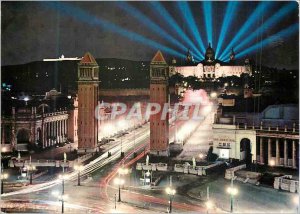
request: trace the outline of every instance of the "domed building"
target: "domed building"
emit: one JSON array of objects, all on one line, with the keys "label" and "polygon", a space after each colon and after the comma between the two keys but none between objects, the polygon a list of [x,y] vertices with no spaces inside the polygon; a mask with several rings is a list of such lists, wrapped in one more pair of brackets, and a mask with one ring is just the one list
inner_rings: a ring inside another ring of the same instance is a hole
[{"label": "domed building", "polygon": [[170,66],[170,75],[174,75],[175,73],[179,73],[186,77],[187,76],[195,76],[201,79],[206,80],[213,80],[220,77],[233,76],[239,76],[244,73],[252,74],[251,66],[248,59],[245,60],[243,64],[238,64],[235,60],[235,53],[232,47],[228,63],[215,58],[215,52],[210,43],[209,43],[205,53],[204,59],[201,62],[197,63],[194,61],[190,51],[188,50],[186,59],[182,63],[174,59]]}]

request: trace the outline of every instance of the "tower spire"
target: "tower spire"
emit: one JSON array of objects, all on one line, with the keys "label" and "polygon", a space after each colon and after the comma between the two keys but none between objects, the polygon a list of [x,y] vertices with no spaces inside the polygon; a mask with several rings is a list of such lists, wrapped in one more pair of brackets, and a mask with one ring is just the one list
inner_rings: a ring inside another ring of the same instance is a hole
[{"label": "tower spire", "polygon": [[235,53],[233,47],[231,49],[230,57],[230,61],[234,61],[235,59]]}]

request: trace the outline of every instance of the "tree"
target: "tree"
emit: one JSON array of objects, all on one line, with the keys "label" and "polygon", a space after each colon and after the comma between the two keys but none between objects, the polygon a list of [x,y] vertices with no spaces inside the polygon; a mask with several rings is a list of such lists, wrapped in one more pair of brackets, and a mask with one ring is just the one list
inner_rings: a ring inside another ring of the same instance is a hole
[{"label": "tree", "polygon": [[169,85],[171,86],[175,86],[175,84],[180,83],[182,83],[184,79],[184,76],[182,74],[178,73],[175,74],[169,78]]},{"label": "tree", "polygon": [[207,154],[207,161],[209,162],[213,162],[217,160],[218,156],[217,154],[213,153],[213,148],[211,145],[210,147]]}]

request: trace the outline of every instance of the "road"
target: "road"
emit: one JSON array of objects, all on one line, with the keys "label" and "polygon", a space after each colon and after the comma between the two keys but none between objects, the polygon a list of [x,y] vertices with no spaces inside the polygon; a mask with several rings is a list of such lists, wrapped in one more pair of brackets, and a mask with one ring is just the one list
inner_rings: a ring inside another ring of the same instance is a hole
[{"label": "road", "polygon": [[[103,185],[103,176],[106,170],[111,170],[112,166],[119,166],[131,158],[134,151],[133,147],[143,155],[143,148],[149,144],[149,125],[147,124],[135,131],[135,134],[132,133],[123,137],[122,142],[122,151],[124,151],[126,155],[124,159],[119,162],[116,161],[120,158],[121,146],[120,142],[116,141],[109,145],[104,146],[104,151],[110,151],[112,155],[108,158],[107,152],[85,166],[82,175],[93,175],[93,180],[89,182],[82,187],[75,187],[77,188],[82,188],[74,194],[73,193],[71,199],[64,204],[69,213],[81,211],[79,212],[111,212],[114,207],[114,193],[110,194],[108,200],[103,200],[103,203],[99,203],[100,190],[99,189],[99,183]],[[8,207],[14,204],[13,206],[20,205],[27,205],[26,211],[32,208],[40,209],[35,206],[44,206],[43,210],[51,212],[58,209],[60,205],[50,193],[54,190],[60,189],[62,181],[58,179],[52,181],[30,186],[21,190],[0,195],[5,202],[0,206]],[[76,172],[68,173],[68,180],[65,181],[65,192],[69,193],[74,191],[74,185],[76,182],[77,174]],[[159,204],[163,205],[162,211],[165,211],[165,208],[168,203],[167,199],[163,198],[153,200],[151,197],[146,195],[142,197],[145,202],[152,203],[154,207]],[[136,212],[142,209],[132,204],[121,203],[117,205],[122,207],[127,212]],[[189,206],[174,202],[174,207],[180,209],[187,210],[196,209]],[[135,201],[142,196],[136,196],[136,193],[127,197],[131,198]],[[173,134],[175,128],[170,128],[170,134]],[[22,200],[22,203],[14,203],[15,200]],[[178,122],[178,127],[185,122]]]}]

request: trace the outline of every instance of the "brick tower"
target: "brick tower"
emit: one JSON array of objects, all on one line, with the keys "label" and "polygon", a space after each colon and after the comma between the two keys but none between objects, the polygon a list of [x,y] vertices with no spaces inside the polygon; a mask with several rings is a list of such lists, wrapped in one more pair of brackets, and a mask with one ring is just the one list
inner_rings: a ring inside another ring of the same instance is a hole
[{"label": "brick tower", "polygon": [[168,66],[161,52],[159,50],[153,58],[150,64],[150,103],[157,103],[161,105],[161,111],[155,115],[151,115],[150,120],[150,154],[161,156],[169,156],[169,122],[168,120],[169,116],[168,114],[165,120],[161,120],[161,116],[163,107],[165,103],[169,103],[169,97],[168,76],[169,78],[168,70],[169,72]]},{"label": "brick tower", "polygon": [[98,103],[98,95],[99,73],[99,67],[95,59],[90,53],[86,53],[78,65],[78,153],[89,153],[95,151],[97,147],[98,135],[98,125],[97,120],[95,116],[95,110]]}]

